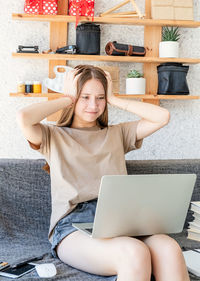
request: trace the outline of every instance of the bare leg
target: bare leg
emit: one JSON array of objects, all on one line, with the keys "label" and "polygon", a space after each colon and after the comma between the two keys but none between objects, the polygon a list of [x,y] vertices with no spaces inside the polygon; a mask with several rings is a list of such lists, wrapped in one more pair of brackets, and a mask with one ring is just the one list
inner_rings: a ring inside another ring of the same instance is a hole
[{"label": "bare leg", "polygon": [[157,281],[190,281],[182,252],[180,247],[176,241],[170,237],[166,235],[159,234],[157,235],[152,235],[142,239],[148,246],[151,252],[152,268],[153,273]]},{"label": "bare leg", "polygon": [[81,270],[91,273],[105,276],[118,275],[118,281],[149,281],[151,274],[151,256],[148,247],[141,241],[137,239],[129,237],[119,237],[108,239],[97,239],[91,238],[84,234],[78,231],[76,231],[64,238],[58,246],[57,251],[58,256],[63,262]]}]

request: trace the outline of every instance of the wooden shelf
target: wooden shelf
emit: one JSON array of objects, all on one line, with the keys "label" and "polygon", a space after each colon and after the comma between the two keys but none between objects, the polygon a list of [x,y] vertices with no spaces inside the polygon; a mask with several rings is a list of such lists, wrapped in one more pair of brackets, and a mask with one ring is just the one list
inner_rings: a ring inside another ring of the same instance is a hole
[{"label": "wooden shelf", "polygon": [[[200,96],[181,95],[133,95],[119,94],[115,94],[115,96],[120,98],[143,99],[147,99],[152,100],[152,99],[156,100],[160,100],[164,99],[169,100],[187,100],[200,99]],[[37,93],[39,94],[33,93],[29,94],[15,93],[10,93],[10,96],[13,97],[41,97],[54,98],[58,98],[63,96],[63,94],[57,93]]]},{"label": "wooden shelf", "polygon": [[[80,61],[94,61],[126,63],[143,63],[143,72],[146,79],[146,95],[133,95],[119,94],[119,88],[115,88],[115,96],[121,98],[134,99],[138,99],[144,102],[159,105],[161,100],[196,100],[200,99],[200,96],[182,95],[157,95],[158,80],[157,69],[158,64],[169,62],[188,64],[196,64],[200,63],[200,58],[158,58],[159,49],[159,45],[162,35],[162,26],[177,26],[186,28],[196,28],[200,27],[200,21],[172,20],[157,20],[151,19],[151,0],[145,0],[145,10],[146,18],[142,19],[134,17],[118,18],[108,16],[102,17],[96,16],[95,18],[79,16],[79,23],[90,22],[101,24],[126,25],[144,26],[144,45],[147,51],[145,57],[118,56],[98,55],[59,54],[42,54],[14,53],[11,55],[15,58],[34,59],[46,59],[49,63],[49,77],[54,77],[54,66],[59,65],[65,65],[69,60]],[[76,23],[76,16],[68,16],[68,0],[58,1],[58,15],[33,15],[22,13],[12,13],[12,20],[28,21],[49,22],[50,32],[50,41],[49,48],[55,51],[58,46],[64,46],[68,44],[68,23]],[[14,93],[10,93],[10,97],[43,97],[52,100],[63,96],[63,94],[58,93],[54,93],[26,94]],[[48,116],[48,121],[55,121],[59,118],[60,114],[56,113],[49,117]]]},{"label": "wooden shelf", "polygon": [[105,61],[118,62],[147,63],[161,63],[172,62],[181,63],[196,64],[200,63],[200,58],[167,58],[151,57],[147,57],[125,56],[120,56],[98,55],[89,55],[67,54],[44,54],[38,53],[40,54],[34,53],[12,53],[12,57],[17,57],[29,59],[37,59],[58,60],[77,60],[98,61]]},{"label": "wooden shelf", "polygon": [[[97,23],[103,24],[132,25],[153,26],[173,26],[188,27],[195,28],[200,26],[200,22],[199,21],[173,20],[156,20],[150,19],[128,18],[117,18],[109,17],[105,16],[107,17],[94,17],[94,22]],[[31,21],[37,21],[58,22],[68,22],[68,23],[72,22],[76,23],[76,17],[74,16],[62,15],[33,15],[21,13],[13,13],[12,15],[12,19],[16,20]],[[81,16],[80,15],[79,22],[85,22],[92,21],[92,17],[85,17]]]},{"label": "wooden shelf", "polygon": [[169,100],[187,100],[200,99],[200,96],[181,95],[137,95],[115,94],[116,97],[123,98],[132,98],[143,99],[156,100],[160,100],[164,99]]},{"label": "wooden shelf", "polygon": [[54,98],[58,98],[63,96],[63,94],[55,93],[32,93],[28,94],[18,93],[10,93],[9,95],[12,97],[35,97],[33,98],[41,97]]}]

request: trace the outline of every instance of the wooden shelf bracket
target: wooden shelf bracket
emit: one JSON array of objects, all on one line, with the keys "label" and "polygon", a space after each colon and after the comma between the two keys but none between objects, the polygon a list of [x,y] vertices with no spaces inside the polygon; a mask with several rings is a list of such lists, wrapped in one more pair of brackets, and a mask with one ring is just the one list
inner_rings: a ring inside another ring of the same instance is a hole
[{"label": "wooden shelf bracket", "polygon": [[[144,18],[144,15],[143,15],[135,2],[135,0],[126,0],[124,1],[103,13],[100,14],[100,16],[105,17],[118,17],[116,18],[123,17],[135,17]],[[113,13],[113,11],[115,11],[121,7],[129,3],[130,1],[132,5],[134,10],[132,11],[123,12]]]}]

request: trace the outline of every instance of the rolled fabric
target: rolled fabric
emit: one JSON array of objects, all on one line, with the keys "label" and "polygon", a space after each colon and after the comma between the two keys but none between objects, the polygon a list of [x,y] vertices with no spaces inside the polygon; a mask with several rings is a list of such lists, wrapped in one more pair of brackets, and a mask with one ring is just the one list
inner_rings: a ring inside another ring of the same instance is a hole
[{"label": "rolled fabric", "polygon": [[127,56],[145,56],[146,52],[146,50],[144,47],[132,45],[118,43],[115,41],[111,42],[108,42],[105,47],[106,54],[110,55]]}]

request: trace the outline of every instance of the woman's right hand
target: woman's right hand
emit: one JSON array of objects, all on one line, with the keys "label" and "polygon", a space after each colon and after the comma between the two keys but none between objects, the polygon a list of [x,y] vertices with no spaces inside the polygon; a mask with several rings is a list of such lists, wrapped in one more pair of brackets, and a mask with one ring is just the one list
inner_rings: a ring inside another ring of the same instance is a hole
[{"label": "woman's right hand", "polygon": [[72,69],[74,70],[67,71],[64,80],[64,96],[69,97],[72,99],[72,100],[74,104],[77,99],[77,81],[80,75],[75,75],[77,71],[77,70]]}]

